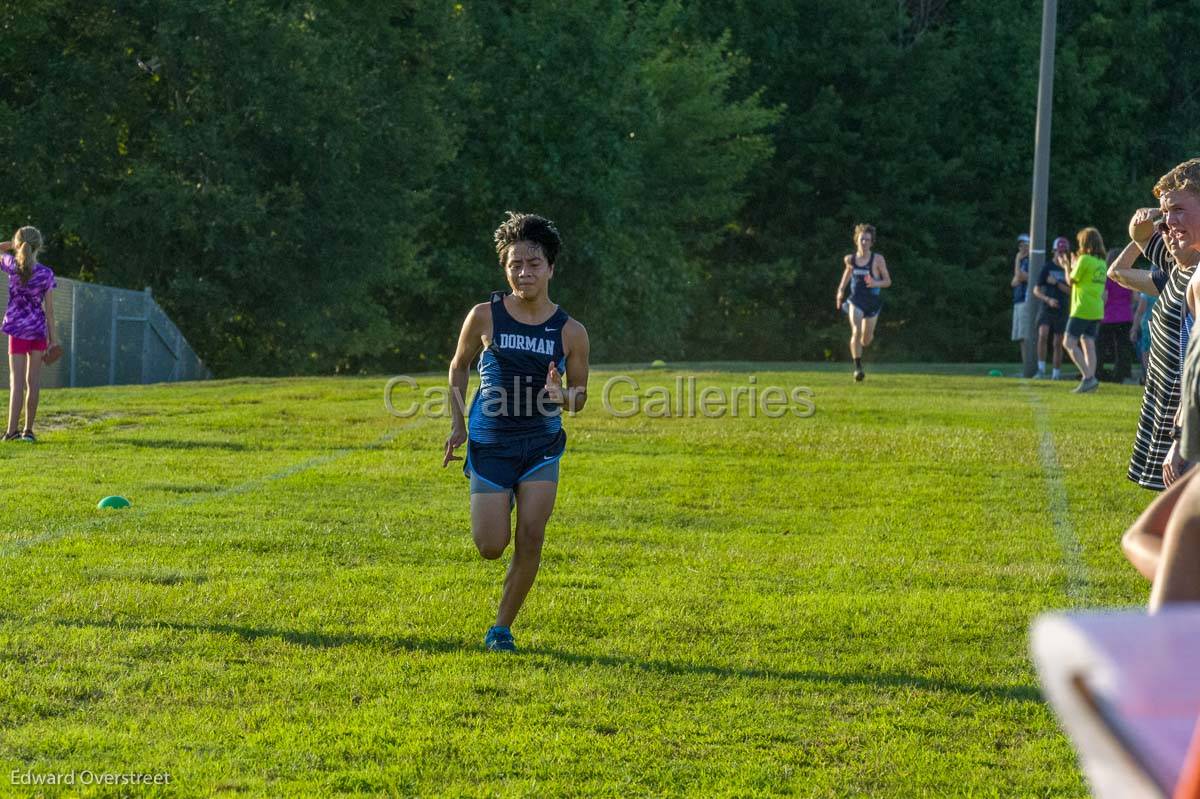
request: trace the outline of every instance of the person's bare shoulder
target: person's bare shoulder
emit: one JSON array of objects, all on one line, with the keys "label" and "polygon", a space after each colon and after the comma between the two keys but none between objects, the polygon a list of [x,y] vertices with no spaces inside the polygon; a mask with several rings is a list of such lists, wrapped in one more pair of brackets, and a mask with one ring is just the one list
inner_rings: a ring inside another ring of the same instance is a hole
[{"label": "person's bare shoulder", "polygon": [[474,325],[486,324],[490,326],[492,319],[491,302],[483,302],[472,307],[468,313],[467,318],[467,323]]},{"label": "person's bare shoulder", "polygon": [[582,346],[586,346],[588,342],[588,335],[586,329],[583,324],[571,316],[563,327],[563,333],[564,339],[572,349]]}]

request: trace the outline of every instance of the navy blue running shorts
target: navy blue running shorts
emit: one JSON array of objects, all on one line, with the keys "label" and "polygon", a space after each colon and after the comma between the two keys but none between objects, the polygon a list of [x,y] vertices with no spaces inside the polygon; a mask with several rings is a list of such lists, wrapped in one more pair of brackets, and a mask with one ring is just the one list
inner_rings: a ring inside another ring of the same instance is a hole
[{"label": "navy blue running shorts", "polygon": [[558,463],[565,451],[566,431],[561,429],[556,432],[540,436],[520,438],[488,444],[467,440],[467,456],[463,466],[464,473],[471,481],[471,493],[509,491],[521,482],[538,480],[558,481]]},{"label": "navy blue running shorts", "polygon": [[851,295],[848,302],[859,309],[865,318],[873,318],[880,314],[882,307],[882,296],[872,293],[868,293],[864,295]]}]

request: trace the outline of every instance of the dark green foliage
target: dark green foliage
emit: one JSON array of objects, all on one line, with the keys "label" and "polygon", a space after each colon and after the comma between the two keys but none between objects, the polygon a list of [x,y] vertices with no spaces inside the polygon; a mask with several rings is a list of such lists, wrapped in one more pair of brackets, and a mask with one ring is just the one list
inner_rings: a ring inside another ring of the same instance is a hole
[{"label": "dark green foliage", "polygon": [[[0,152],[5,153],[0,236],[26,221],[40,225],[51,243],[44,259],[62,274],[133,288],[150,287],[219,374],[443,368],[466,310],[503,283],[489,237],[507,209],[539,212],[557,221],[566,243],[552,295],[590,328],[597,360],[665,358],[842,358],[846,327],[832,303],[854,222],[873,221],[893,272],[876,357],[954,360],[1012,357],[1007,331],[1013,235],[1027,226],[1041,5],[1023,0],[846,4],[825,0],[674,0],[664,3],[607,0],[444,3],[246,0],[129,0],[101,5],[32,0],[0,6]],[[1124,223],[1161,172],[1200,149],[1199,65],[1189,55],[1193,13],[1188,3],[1062,0],[1060,14],[1049,234],[1098,225],[1110,246],[1122,244]]]},{"label": "dark green foliage", "polygon": [[553,296],[591,329],[597,358],[642,358],[649,350],[679,353],[684,324],[699,291],[700,266],[741,204],[744,176],[771,152],[767,137],[758,133],[777,118],[754,98],[732,101],[726,91],[740,61],[726,51],[724,40],[685,39],[679,31],[680,9],[676,3],[634,4],[612,0],[564,3],[553,0],[533,0],[516,11],[502,2],[469,4],[478,38],[463,64],[456,106],[468,135],[437,193],[444,204],[439,248],[449,275],[449,305],[432,309],[445,341],[431,340],[427,346],[449,347],[468,306],[486,298],[487,288],[504,288],[503,276],[490,249],[489,235],[507,209],[534,212],[553,218],[564,237],[564,250],[557,265]]},{"label": "dark green foliage", "polygon": [[81,14],[74,3],[5,6],[0,93],[3,150],[13,156],[1,209],[9,222],[39,222],[52,242],[45,259],[63,273],[128,287],[151,286],[198,350],[221,372],[330,371],[360,358],[379,359],[413,332],[397,322],[387,299],[397,284],[419,290],[429,267],[420,257],[419,241],[435,173],[455,155],[452,125],[441,113],[437,49],[454,43],[437,16],[413,10],[402,28],[392,25],[396,5],[322,4],[135,0]]},{"label": "dark green foliage", "polygon": [[[1017,357],[1007,335],[1014,236],[1028,228],[1041,15],[1041,3],[970,0],[960,3],[838,3],[831,0],[718,0],[694,5],[693,26],[703,35],[731,32],[731,45],[750,59],[738,91],[762,90],[766,103],[786,105],[786,116],[773,131],[776,154],[746,182],[751,192],[723,252],[705,264],[713,303],[699,307],[687,337],[689,357],[844,358],[848,328],[834,309],[834,294],[854,222],[871,221],[879,228],[878,249],[887,255],[895,283],[886,296],[875,358],[961,360]],[[1187,3],[1061,1],[1059,15],[1049,234],[1070,236],[1083,226],[1098,225],[1110,246],[1124,244],[1127,218],[1139,206],[1155,203],[1149,192],[1158,175],[1200,150],[1200,72],[1186,36],[1195,18]]]}]

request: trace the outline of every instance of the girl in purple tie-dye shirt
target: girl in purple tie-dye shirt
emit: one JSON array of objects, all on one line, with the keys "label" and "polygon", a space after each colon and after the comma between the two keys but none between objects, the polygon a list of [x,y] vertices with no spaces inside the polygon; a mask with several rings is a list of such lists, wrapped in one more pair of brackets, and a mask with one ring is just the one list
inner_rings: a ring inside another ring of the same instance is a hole
[{"label": "girl in purple tie-dye shirt", "polygon": [[[34,442],[33,426],[40,392],[40,374],[44,351],[56,345],[51,293],[57,284],[51,268],[37,262],[37,255],[43,244],[42,236],[36,228],[24,226],[14,234],[12,241],[0,243],[0,268],[8,277],[8,303],[1,328],[9,337],[10,384],[11,392],[7,429],[3,440],[22,439]],[[25,426],[23,432],[18,432],[22,407],[25,411]]]}]

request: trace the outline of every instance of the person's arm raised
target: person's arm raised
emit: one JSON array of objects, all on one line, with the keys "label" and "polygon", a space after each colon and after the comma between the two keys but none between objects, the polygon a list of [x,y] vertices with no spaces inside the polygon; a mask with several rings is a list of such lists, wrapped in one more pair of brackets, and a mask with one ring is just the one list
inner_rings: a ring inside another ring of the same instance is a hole
[{"label": "person's arm raised", "polygon": [[1132,241],[1127,244],[1118,257],[1108,268],[1107,276],[1115,282],[1129,289],[1157,296],[1158,291],[1152,280],[1151,271],[1132,268],[1142,253],[1136,242]]},{"label": "person's arm raised", "polygon": [[1147,207],[1136,210],[1129,221],[1129,237],[1143,254],[1147,245],[1152,237],[1155,230],[1155,223],[1162,215],[1161,209],[1153,207]]},{"label": "person's arm raised", "polygon": [[1014,257],[1013,270],[1013,276],[1010,285],[1015,288],[1021,283],[1028,283],[1028,274],[1020,269],[1022,257],[1019,253]]}]

